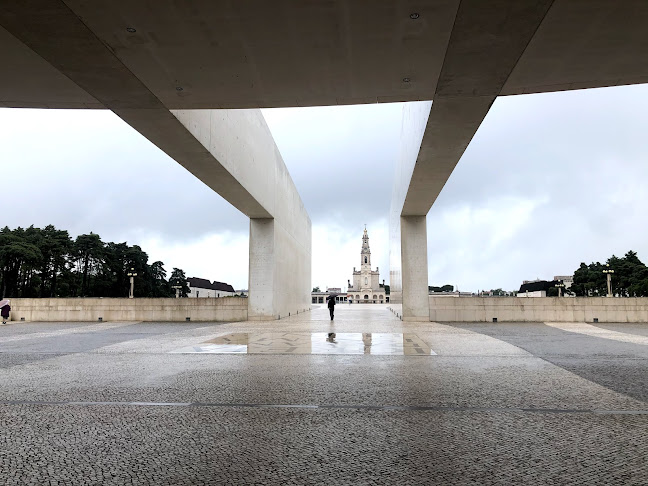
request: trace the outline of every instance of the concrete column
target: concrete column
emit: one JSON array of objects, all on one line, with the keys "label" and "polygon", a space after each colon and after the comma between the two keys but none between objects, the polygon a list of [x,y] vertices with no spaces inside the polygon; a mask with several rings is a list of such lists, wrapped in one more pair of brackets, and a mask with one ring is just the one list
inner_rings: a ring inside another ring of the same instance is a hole
[{"label": "concrete column", "polygon": [[402,279],[401,270],[402,266],[401,257],[401,233],[400,216],[397,212],[390,215],[390,225],[389,229],[390,247],[389,260],[390,258],[390,300],[391,308],[395,310],[400,314],[402,301]]},{"label": "concrete column", "polygon": [[276,218],[250,218],[248,319],[253,320],[272,320],[286,317],[310,309],[311,255],[310,224],[294,237]]},{"label": "concrete column", "polygon": [[275,319],[278,317],[274,313],[275,247],[274,243],[275,221],[271,218],[250,218],[249,256],[249,285],[248,308],[248,319],[253,320]]},{"label": "concrete column", "polygon": [[401,252],[402,284],[402,313],[404,321],[429,321],[428,275],[427,250],[426,216],[401,216]]}]

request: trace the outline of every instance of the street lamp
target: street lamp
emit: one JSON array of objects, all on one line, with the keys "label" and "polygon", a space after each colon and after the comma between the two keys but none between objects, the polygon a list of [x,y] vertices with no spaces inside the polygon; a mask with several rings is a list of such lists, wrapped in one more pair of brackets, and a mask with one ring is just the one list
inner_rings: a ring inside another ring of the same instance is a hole
[{"label": "street lamp", "polygon": [[180,297],[180,290],[182,289],[182,285],[173,285],[172,288],[175,289],[175,297],[176,299]]},{"label": "street lamp", "polygon": [[558,297],[562,297],[562,289],[566,287],[565,286],[564,283],[560,282],[561,283],[556,284],[556,286],[558,289],[558,293],[559,293]]},{"label": "street lamp", "polygon": [[129,298],[133,298],[134,296],[134,279],[137,275],[137,273],[133,270],[135,269],[131,267],[130,272],[127,273],[127,276],[130,277],[130,287]]},{"label": "street lamp", "polygon": [[611,276],[614,272],[614,270],[610,268],[609,264],[606,264],[606,268],[603,271],[604,275],[605,273],[607,277],[607,297],[612,297],[611,284]]}]

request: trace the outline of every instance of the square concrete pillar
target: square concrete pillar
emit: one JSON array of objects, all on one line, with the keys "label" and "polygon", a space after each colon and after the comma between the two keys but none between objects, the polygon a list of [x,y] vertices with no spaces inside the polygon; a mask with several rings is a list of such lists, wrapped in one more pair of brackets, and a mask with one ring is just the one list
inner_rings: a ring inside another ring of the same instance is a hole
[{"label": "square concrete pillar", "polygon": [[249,281],[248,320],[274,320],[307,311],[310,307],[311,259],[310,225],[302,231],[298,238],[293,237],[275,218],[250,218],[249,260]]},{"label": "square concrete pillar", "polygon": [[426,216],[401,216],[400,220],[401,228],[401,254],[402,296],[402,315],[404,321],[429,321],[428,271],[427,256],[427,243]]},{"label": "square concrete pillar", "polygon": [[271,218],[250,218],[249,256],[249,286],[248,309],[248,320],[276,319],[277,317],[274,313],[274,282],[275,266],[274,229],[275,221]]}]

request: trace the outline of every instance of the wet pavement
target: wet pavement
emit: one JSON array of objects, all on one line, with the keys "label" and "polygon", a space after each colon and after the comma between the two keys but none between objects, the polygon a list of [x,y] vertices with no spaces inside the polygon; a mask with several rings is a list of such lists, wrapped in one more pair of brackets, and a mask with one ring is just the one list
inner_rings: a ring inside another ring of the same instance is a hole
[{"label": "wet pavement", "polygon": [[403,323],[382,305],[338,305],[333,323],[324,307],[280,321],[227,323],[16,323],[0,327],[0,480],[1,484],[355,484],[648,484],[648,378],[648,324],[520,323]]},{"label": "wet pavement", "polygon": [[183,348],[173,352],[180,353],[201,353],[224,354],[238,353],[253,354],[332,354],[351,355],[358,354],[428,356],[436,354],[429,346],[414,334],[410,333],[340,333],[330,332],[306,333],[286,332],[282,333],[272,332],[262,332],[258,333],[239,333],[229,334],[205,341],[196,345]]}]

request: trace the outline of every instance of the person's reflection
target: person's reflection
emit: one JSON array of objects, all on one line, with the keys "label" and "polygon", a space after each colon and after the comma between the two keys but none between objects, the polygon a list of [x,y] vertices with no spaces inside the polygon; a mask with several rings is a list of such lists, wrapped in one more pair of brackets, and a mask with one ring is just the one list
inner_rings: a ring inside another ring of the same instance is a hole
[{"label": "person's reflection", "polygon": [[335,339],[336,337],[336,333],[328,333],[327,339],[326,340],[327,342],[336,343]]},{"label": "person's reflection", "polygon": [[372,334],[370,333],[362,333],[362,338],[364,345],[364,354],[371,354],[372,338]]}]

